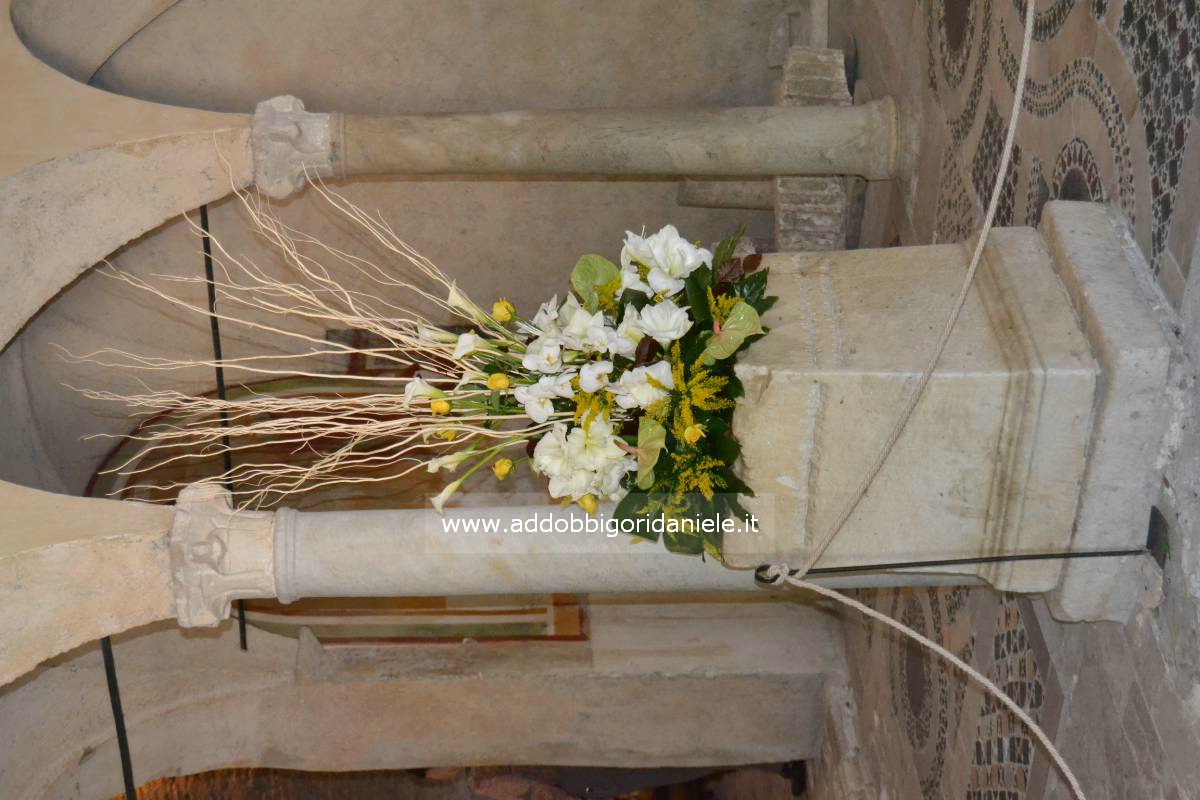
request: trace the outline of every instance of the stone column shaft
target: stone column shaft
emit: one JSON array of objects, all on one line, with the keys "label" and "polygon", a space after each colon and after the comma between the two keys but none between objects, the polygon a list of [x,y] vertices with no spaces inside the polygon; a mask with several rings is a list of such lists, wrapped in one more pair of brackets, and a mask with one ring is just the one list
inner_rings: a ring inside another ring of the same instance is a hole
[{"label": "stone column shaft", "polygon": [[757,107],[672,110],[627,110],[607,109],[455,114],[365,116],[307,112],[299,99],[284,95],[258,104],[252,134],[256,184],[262,192],[280,199],[300,189],[308,176],[401,175],[433,175],[727,177],[772,177],[782,175],[857,175],[870,179],[886,179],[895,175],[897,113],[890,98],[855,107]]},{"label": "stone column shaft", "polygon": [[334,168],[345,174],[454,174],[656,176],[758,176],[848,174],[883,180],[893,175],[895,109],[889,99],[858,107],[756,107],[689,110],[617,110],[523,111],[488,114],[345,116],[334,144]]}]

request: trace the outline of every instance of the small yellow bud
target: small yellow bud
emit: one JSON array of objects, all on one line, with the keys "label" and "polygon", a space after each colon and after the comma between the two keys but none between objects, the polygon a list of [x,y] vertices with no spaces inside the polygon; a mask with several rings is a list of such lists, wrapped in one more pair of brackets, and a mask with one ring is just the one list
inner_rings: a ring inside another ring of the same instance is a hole
[{"label": "small yellow bud", "polygon": [[499,480],[503,480],[513,471],[514,462],[508,458],[501,458],[493,463],[492,470],[495,476]]},{"label": "small yellow bud", "polygon": [[496,390],[504,390],[509,388],[511,383],[509,377],[503,373],[491,373],[487,380],[487,385],[489,389]]},{"label": "small yellow bud", "polygon": [[437,437],[447,441],[453,441],[457,436],[458,431],[454,429],[443,429],[436,432]]},{"label": "small yellow bud", "polygon": [[504,323],[511,320],[515,312],[515,308],[506,298],[501,298],[494,303],[492,310],[492,316],[499,322]]},{"label": "small yellow bud", "polygon": [[430,406],[431,415],[444,415],[449,413],[451,409],[451,405],[449,401],[442,399],[436,399],[431,401]]},{"label": "small yellow bud", "polygon": [[589,493],[584,495],[577,500],[578,505],[586,511],[590,515],[595,515],[598,509],[599,504],[595,496]]},{"label": "small yellow bud", "polygon": [[684,430],[683,437],[688,444],[694,444],[706,435],[703,426],[698,424],[694,424],[689,426]]}]

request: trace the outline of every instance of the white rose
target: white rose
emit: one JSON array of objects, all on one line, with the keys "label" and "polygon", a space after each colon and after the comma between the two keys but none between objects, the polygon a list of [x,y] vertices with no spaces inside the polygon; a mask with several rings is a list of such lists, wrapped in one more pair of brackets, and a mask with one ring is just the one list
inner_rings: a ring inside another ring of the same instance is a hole
[{"label": "white rose", "polygon": [[551,429],[535,444],[532,461],[534,469],[542,474],[554,476],[562,474],[569,468],[569,461],[567,445],[567,432],[565,423],[555,423]]},{"label": "white rose", "polygon": [[667,396],[668,392],[652,384],[651,380],[668,390],[674,388],[671,365],[664,360],[649,366],[638,367],[623,373],[613,390],[616,394],[617,403],[624,409],[644,408]]},{"label": "white rose", "polygon": [[582,391],[590,393],[596,392],[607,386],[609,381],[608,377],[614,366],[611,361],[598,361],[586,365],[581,368],[579,375],[579,386]]},{"label": "white rose", "polygon": [[681,337],[690,329],[692,322],[687,313],[687,307],[680,307],[669,299],[652,306],[647,306],[642,309],[638,325],[641,331],[655,339],[662,346]]},{"label": "white rose", "polygon": [[641,237],[629,232],[621,256],[622,265],[628,268],[636,261],[651,269],[646,279],[654,293],[673,295],[684,289],[684,279],[700,266],[711,263],[712,255],[708,250],[696,247],[681,237],[674,226],[666,225],[658,232],[648,237]]},{"label": "white rose", "polygon": [[548,337],[538,337],[527,344],[525,353],[522,359],[523,366],[529,370],[544,373],[553,373],[561,370],[561,344],[556,338]]}]

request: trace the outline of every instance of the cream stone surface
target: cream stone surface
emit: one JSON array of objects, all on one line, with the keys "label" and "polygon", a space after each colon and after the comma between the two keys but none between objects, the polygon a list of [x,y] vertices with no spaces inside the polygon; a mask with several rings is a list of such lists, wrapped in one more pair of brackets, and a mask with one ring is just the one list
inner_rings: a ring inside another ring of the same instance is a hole
[{"label": "cream stone surface", "polygon": [[[825,566],[1062,550],[1069,544],[1090,430],[1097,367],[1043,242],[1033,229],[995,230],[966,306],[922,402],[873,487],[818,565]],[[764,321],[772,333],[740,358],[737,368],[747,390],[733,421],[743,448],[743,476],[759,495],[748,507],[775,515],[776,525],[758,536],[738,535],[726,543],[733,565],[803,559],[811,542],[828,529],[872,462],[927,360],[961,283],[970,253],[964,245],[949,245],[826,254],[768,256],[763,265],[772,269],[771,291],[781,298]],[[998,588],[1040,592],[1055,586],[1061,564],[1050,561],[937,570],[982,576]]]},{"label": "cream stone surface", "polygon": [[[1151,508],[1160,493],[1164,441],[1174,411],[1168,389],[1172,351],[1165,334],[1169,322],[1167,301],[1138,276],[1150,274],[1119,213],[1098,204],[1057,201],[1046,204],[1041,227],[1058,271],[1079,314],[1101,368],[1096,418],[1072,548],[1081,550],[1124,549],[1144,546]],[[1063,620],[1127,620],[1149,595],[1154,606],[1161,595],[1160,572],[1148,555],[1115,561],[1099,560],[1066,563],[1061,585],[1049,599],[1052,612]]]},{"label": "cream stone surface", "polygon": [[[116,639],[114,646],[137,781],[244,764],[311,770],[398,768],[460,763],[619,766],[693,766],[772,762],[815,756],[822,740],[827,693],[840,691],[844,662],[836,619],[820,609],[789,602],[732,602],[713,595],[686,603],[618,603],[598,597],[590,604],[589,640],[580,642],[455,643],[431,645],[324,647],[305,632],[299,641],[251,629],[249,652],[239,652],[234,626],[199,635],[157,625]],[[9,800],[102,799],[120,792],[120,768],[100,657],[94,644],[42,668],[33,679],[0,690],[0,795]]]},{"label": "cream stone surface", "polygon": [[8,612],[0,615],[0,687],[11,682],[48,658],[95,639],[175,616],[166,537],[174,512],[172,508],[138,503],[68,497],[0,482],[0,607]]}]

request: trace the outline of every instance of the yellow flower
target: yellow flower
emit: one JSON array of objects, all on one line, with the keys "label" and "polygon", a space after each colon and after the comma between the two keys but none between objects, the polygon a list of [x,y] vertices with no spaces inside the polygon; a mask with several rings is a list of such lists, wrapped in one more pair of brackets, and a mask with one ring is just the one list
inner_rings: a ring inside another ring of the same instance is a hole
[{"label": "yellow flower", "polygon": [[506,298],[501,298],[494,303],[492,310],[492,316],[499,322],[504,323],[511,320],[515,312],[515,308]]},{"label": "yellow flower", "polygon": [[595,496],[589,493],[582,496],[577,500],[578,505],[586,511],[590,515],[594,516],[598,509],[599,504]]},{"label": "yellow flower", "polygon": [[493,463],[492,470],[495,476],[499,480],[503,480],[513,471],[514,462],[508,458],[501,458]]},{"label": "yellow flower", "polygon": [[443,429],[436,432],[437,437],[447,441],[452,441],[456,438],[458,431],[454,429]]},{"label": "yellow flower", "polygon": [[487,380],[487,385],[489,389],[496,390],[501,390],[508,389],[511,383],[509,377],[503,373],[491,373]]},{"label": "yellow flower", "polygon": [[696,424],[691,424],[686,427],[684,431],[683,437],[686,442],[693,445],[705,436],[705,431],[702,425]]},{"label": "yellow flower", "polygon": [[448,414],[451,409],[451,405],[449,401],[442,399],[431,400],[430,407],[431,414],[435,416]]}]

